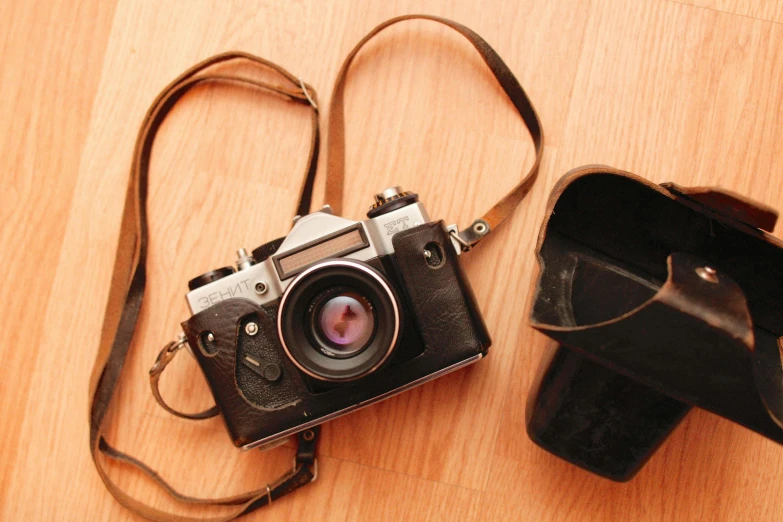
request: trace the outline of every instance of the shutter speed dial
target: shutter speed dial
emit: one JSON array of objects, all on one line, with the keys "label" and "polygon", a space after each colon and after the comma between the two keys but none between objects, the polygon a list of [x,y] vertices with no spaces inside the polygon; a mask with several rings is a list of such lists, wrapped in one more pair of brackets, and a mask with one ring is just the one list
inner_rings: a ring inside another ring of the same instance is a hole
[{"label": "shutter speed dial", "polygon": [[367,216],[371,219],[414,203],[418,202],[418,194],[408,191],[403,191],[402,187],[397,186],[386,189],[374,196],[375,202],[368,211]]}]

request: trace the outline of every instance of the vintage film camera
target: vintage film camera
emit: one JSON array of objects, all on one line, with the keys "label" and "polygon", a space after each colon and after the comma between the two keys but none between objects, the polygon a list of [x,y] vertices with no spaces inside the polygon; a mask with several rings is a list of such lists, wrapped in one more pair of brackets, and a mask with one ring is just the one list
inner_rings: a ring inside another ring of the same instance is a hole
[{"label": "vintage film camera", "polygon": [[442,221],[431,222],[417,195],[394,186],[377,195],[366,220],[357,222],[333,215],[329,207],[296,219],[288,236],[259,247],[250,255],[240,249],[236,267],[222,267],[192,279],[186,299],[193,316],[182,324],[190,348],[201,367],[235,445],[247,449],[279,439],[389,397],[477,361],[486,354],[491,342],[467,278],[459,263],[460,246]]}]

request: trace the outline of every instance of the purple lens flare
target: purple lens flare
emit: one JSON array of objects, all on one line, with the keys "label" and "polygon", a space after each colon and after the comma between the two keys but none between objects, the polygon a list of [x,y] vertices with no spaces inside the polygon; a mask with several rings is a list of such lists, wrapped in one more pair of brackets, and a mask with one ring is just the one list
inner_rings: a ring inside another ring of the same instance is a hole
[{"label": "purple lens flare", "polygon": [[333,346],[334,350],[344,353],[360,350],[371,338],[374,330],[374,320],[372,307],[366,299],[352,292],[345,292],[332,298],[323,305],[318,318],[320,329]]}]

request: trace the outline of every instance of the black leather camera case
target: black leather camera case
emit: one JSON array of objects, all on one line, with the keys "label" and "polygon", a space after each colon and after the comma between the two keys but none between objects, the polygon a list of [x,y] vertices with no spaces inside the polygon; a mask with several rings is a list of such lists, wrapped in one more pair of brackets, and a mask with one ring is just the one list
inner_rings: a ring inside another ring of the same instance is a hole
[{"label": "black leather camera case", "polygon": [[527,432],[538,445],[586,469],[615,480],[628,480],[640,469],[693,405],[707,409],[783,444],[783,366],[781,362],[781,337],[783,333],[783,243],[763,231],[774,228],[776,212],[735,194],[708,188],[687,189],[670,184],[656,185],[637,176],[608,167],[596,166],[577,169],[566,175],[553,190],[537,248],[540,269],[531,312],[531,325],[556,341],[528,397]]}]

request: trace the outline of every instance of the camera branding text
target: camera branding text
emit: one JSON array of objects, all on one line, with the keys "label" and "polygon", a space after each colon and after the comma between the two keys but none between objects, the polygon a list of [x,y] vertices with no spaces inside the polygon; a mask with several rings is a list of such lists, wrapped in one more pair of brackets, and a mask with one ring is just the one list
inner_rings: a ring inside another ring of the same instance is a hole
[{"label": "camera branding text", "polygon": [[247,290],[249,290],[249,279],[246,279],[234,285],[219,291],[213,292],[199,299],[199,305],[201,310],[208,308],[218,302],[234,297],[243,293]]},{"label": "camera branding text", "polygon": [[385,224],[383,225],[387,230],[387,236],[396,234],[402,230],[405,230],[409,228],[408,222],[410,217],[406,216]]}]

